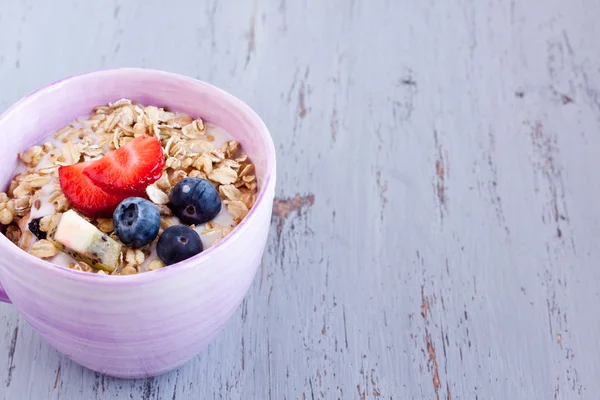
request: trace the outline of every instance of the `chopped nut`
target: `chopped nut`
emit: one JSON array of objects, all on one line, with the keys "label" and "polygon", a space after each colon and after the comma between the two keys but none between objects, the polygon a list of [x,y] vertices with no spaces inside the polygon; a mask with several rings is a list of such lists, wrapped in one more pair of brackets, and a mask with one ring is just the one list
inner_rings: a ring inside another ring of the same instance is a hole
[{"label": "chopped nut", "polygon": [[160,260],[154,260],[150,262],[148,266],[148,270],[153,271],[164,267],[165,266],[163,262]]},{"label": "chopped nut", "polygon": [[102,270],[98,270],[97,273],[99,275],[107,275],[107,274],[106,272]]},{"label": "chopped nut", "polygon": [[8,195],[6,193],[2,192],[1,194],[0,192],[0,202],[5,203],[9,200],[9,199]]}]

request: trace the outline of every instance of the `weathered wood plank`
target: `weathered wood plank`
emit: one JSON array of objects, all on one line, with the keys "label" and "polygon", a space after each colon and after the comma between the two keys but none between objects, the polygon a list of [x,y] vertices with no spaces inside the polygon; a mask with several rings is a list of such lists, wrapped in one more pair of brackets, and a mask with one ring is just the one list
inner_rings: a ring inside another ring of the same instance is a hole
[{"label": "weathered wood plank", "polygon": [[9,305],[0,306],[0,398],[12,399],[25,391],[28,398],[69,399],[297,398],[474,399],[594,399],[600,396],[598,351],[600,319],[593,306],[598,300],[597,242],[600,212],[595,205],[600,186],[594,162],[600,143],[600,52],[595,43],[600,31],[595,21],[600,5],[585,0],[509,2],[459,0],[452,2],[336,0],[328,1],[255,0],[246,2],[190,1],[168,6],[161,1],[59,2],[53,6],[8,0],[0,11],[0,109],[5,109],[25,93],[67,75],[95,69],[132,65],[170,70],[212,82],[247,101],[263,117],[273,134],[278,152],[279,182],[271,235],[264,261],[246,300],[225,330],[206,351],[175,373],[147,380],[126,381],[103,377],[79,367],[44,344]]}]

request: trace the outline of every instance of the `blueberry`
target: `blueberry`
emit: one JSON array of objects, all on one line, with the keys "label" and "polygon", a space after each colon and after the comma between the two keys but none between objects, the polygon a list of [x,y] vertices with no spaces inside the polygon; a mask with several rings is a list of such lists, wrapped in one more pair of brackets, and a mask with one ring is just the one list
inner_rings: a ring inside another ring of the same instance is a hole
[{"label": "blueberry", "polygon": [[203,251],[203,246],[199,234],[194,230],[184,225],[175,225],[164,230],[157,243],[157,251],[158,257],[162,260],[165,265],[169,265],[174,264],[194,256]]},{"label": "blueberry", "polygon": [[118,205],[113,214],[113,219],[114,231],[124,245],[135,248],[144,246],[152,242],[158,234],[160,226],[160,213],[158,209],[154,204],[147,200],[139,197],[132,197],[124,200]]},{"label": "blueberry", "polygon": [[221,200],[217,191],[208,180],[197,178],[183,178],[174,188],[171,194],[170,201],[170,206],[177,217],[185,224],[201,224],[209,221],[215,218],[219,213],[221,209]]},{"label": "blueberry", "polygon": [[41,240],[47,238],[47,236],[46,232],[41,231],[40,228],[40,221],[42,217],[40,217],[31,220],[28,225],[28,229],[35,235],[37,239]]}]

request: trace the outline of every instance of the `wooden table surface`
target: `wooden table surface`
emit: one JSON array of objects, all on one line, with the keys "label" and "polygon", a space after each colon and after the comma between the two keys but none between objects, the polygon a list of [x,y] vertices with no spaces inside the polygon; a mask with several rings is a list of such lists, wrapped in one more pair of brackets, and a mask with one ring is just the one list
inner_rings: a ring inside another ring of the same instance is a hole
[{"label": "wooden table surface", "polygon": [[400,0],[300,0],[194,1],[59,1],[5,0],[0,9],[0,109],[4,110],[28,92],[60,78],[85,71],[120,66],[137,66],[167,70],[209,81],[248,102],[271,128],[277,151],[279,179],[271,233],[263,263],[245,301],[220,336],[201,354],[177,371],[153,379],[129,381],[104,377],[78,366],[42,342],[11,305],[0,305],[0,398],[9,399],[514,399],[600,399],[600,327],[599,302],[600,179],[595,163],[600,144],[600,48],[599,1],[584,0],[466,0],[444,1]]}]

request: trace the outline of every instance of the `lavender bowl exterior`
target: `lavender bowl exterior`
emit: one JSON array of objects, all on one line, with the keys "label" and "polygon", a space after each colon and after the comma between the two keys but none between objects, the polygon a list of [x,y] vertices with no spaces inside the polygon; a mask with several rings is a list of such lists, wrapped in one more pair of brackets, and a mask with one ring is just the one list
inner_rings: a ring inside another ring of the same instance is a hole
[{"label": "lavender bowl exterior", "polygon": [[[260,191],[257,202],[243,222],[225,239],[199,255],[176,265],[156,271],[130,276],[102,276],[75,271],[39,260],[20,249],[0,234],[0,280],[10,300],[36,331],[51,345],[79,364],[98,372],[116,377],[135,378],[155,376],[179,367],[200,352],[223,327],[245,296],[261,260],[269,230],[275,186],[276,168],[274,145],[266,126],[249,107],[234,97],[208,84],[175,74],[151,70],[127,68],[94,72],[76,76],[57,82],[27,96],[0,116],[0,160],[0,182],[7,184],[17,163],[17,152],[42,141],[49,133],[65,125],[78,116],[89,114],[92,107],[126,97],[142,104],[164,106],[174,110],[198,116],[225,129],[240,142],[255,164]],[[1,292],[0,300],[7,300]]]}]

